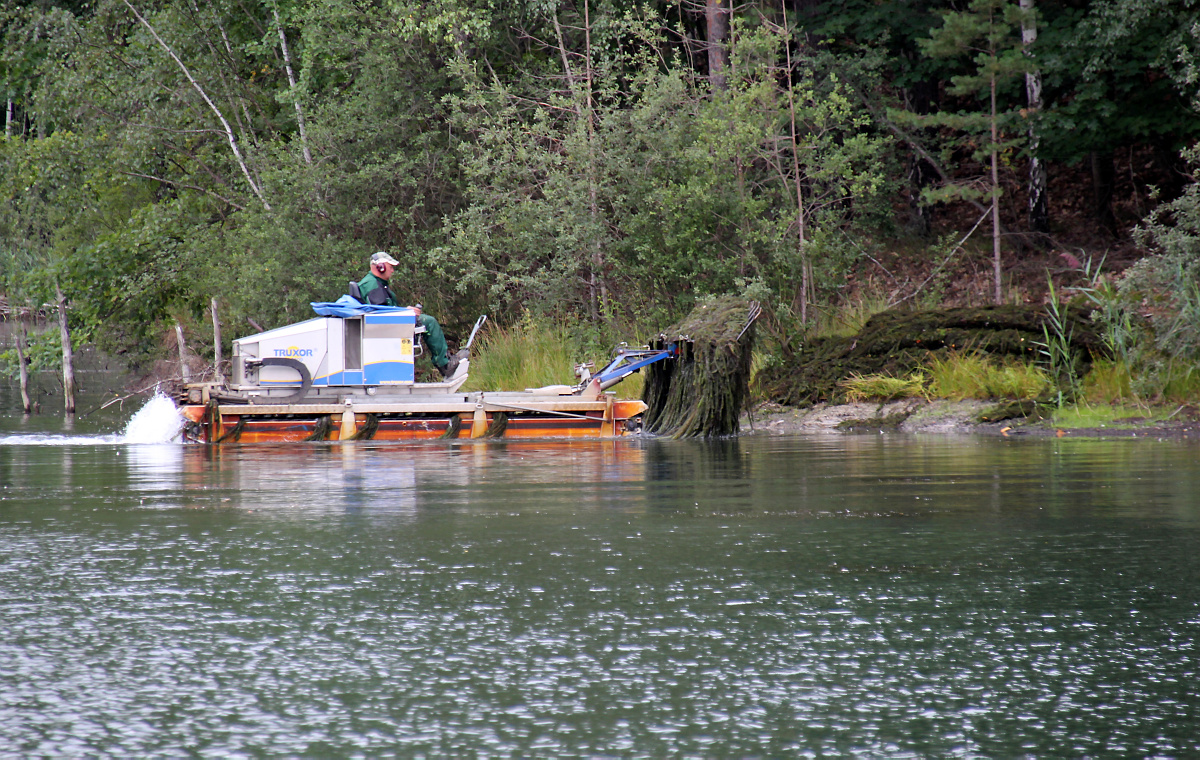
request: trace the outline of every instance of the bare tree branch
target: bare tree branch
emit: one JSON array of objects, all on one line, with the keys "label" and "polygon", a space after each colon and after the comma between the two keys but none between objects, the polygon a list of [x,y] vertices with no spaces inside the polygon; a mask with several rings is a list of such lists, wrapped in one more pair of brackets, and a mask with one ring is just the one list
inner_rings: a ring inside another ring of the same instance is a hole
[{"label": "bare tree branch", "polygon": [[195,185],[180,183],[164,178],[149,174],[127,171],[121,172],[127,176],[138,177],[155,181],[174,187],[181,189],[191,189],[213,197],[241,211],[245,211],[245,207],[208,189]]},{"label": "bare tree branch", "polygon": [[153,27],[136,9],[128,0],[123,0],[124,4],[128,7],[137,19],[151,34],[158,43],[176,63],[205,102],[221,122],[230,147],[238,163],[247,182],[264,207],[269,211],[271,207],[253,178],[242,154],[233,131],[225,117],[170,46],[161,38]]}]

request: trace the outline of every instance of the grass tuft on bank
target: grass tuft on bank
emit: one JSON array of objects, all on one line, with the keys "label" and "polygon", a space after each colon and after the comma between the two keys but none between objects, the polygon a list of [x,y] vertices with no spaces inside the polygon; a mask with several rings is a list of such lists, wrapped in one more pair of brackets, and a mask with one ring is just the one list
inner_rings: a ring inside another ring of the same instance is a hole
[{"label": "grass tuft on bank", "polygon": [[1084,402],[1054,410],[1051,420],[1054,425],[1066,429],[1085,429],[1094,428],[1131,429],[1169,421],[1172,416],[1172,408],[1128,403],[1108,404],[1095,404]]},{"label": "grass tuft on bank", "polygon": [[944,355],[931,355],[927,369],[915,371],[903,377],[895,377],[884,374],[852,375],[838,384],[848,401],[885,400],[919,397],[944,399],[957,401],[969,399],[1000,399],[1031,400],[1046,396],[1053,387],[1053,382],[1046,370],[1037,365],[1012,359],[996,359],[974,353],[954,352]]},{"label": "grass tuft on bank", "polygon": [[1053,386],[1053,382],[1046,370],[1035,364],[1007,358],[998,361],[975,353],[953,352],[943,356],[931,355],[929,370],[930,380],[928,390],[929,396],[951,400],[978,399],[1007,399],[1024,400],[1035,399],[1048,393]]},{"label": "grass tuft on bank", "polygon": [[919,371],[902,378],[898,378],[879,374],[863,376],[855,374],[842,381],[839,386],[843,391],[847,401],[854,402],[873,400],[886,401],[904,398],[927,397],[926,386],[929,380],[928,376]]}]

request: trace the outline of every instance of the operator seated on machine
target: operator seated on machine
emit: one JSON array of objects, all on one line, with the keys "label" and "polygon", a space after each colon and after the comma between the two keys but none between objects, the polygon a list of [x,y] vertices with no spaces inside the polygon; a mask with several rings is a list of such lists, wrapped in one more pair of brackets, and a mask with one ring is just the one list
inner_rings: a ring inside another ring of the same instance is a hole
[{"label": "operator seated on machine", "polygon": [[[357,283],[359,292],[357,295],[362,302],[374,305],[395,306],[400,305],[394,294],[388,286],[398,262],[386,252],[380,251],[372,254],[370,261],[370,272]],[[435,318],[422,312],[422,307],[418,303],[415,307],[417,324],[425,328],[424,338],[429,349],[433,363],[444,379],[451,377],[459,365],[459,357],[455,355],[448,355],[448,348],[442,329]]]}]

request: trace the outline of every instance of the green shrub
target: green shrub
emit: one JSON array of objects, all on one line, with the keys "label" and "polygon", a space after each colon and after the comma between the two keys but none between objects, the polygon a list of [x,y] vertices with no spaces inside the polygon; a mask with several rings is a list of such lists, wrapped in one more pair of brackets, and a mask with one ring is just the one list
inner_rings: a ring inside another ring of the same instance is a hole
[{"label": "green shrub", "polygon": [[1172,358],[1167,358],[1146,366],[1134,378],[1133,387],[1136,400],[1160,403],[1192,403],[1200,401],[1200,366],[1191,361]]},{"label": "green shrub", "polygon": [[[1127,316],[1132,319],[1139,336],[1128,357],[1134,377],[1134,392],[1145,398],[1176,396],[1195,385],[1194,370],[1200,362],[1200,184],[1192,183],[1181,197],[1156,209],[1136,231],[1137,239],[1155,252],[1128,268],[1117,286]],[[1184,154],[1194,166],[1200,166],[1200,145]]]}]

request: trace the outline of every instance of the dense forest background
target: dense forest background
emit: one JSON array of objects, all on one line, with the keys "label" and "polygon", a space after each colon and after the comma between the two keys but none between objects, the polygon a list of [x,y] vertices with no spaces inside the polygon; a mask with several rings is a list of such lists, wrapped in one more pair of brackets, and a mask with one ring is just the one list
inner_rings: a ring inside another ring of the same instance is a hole
[{"label": "dense forest background", "polygon": [[[637,339],[671,322],[708,295],[739,294],[764,304],[763,333],[781,356],[829,313],[868,300],[887,305],[983,304],[1041,299],[1052,282],[1108,290],[1126,304],[1116,321],[1143,320],[1159,352],[1200,352],[1200,211],[1188,152],[1200,136],[1200,4],[1194,0],[788,0],[772,3],[440,0],[106,0],[3,2],[0,18],[4,137],[0,144],[0,288],[10,315],[63,309],[70,335],[141,364],[175,347],[177,324],[191,346],[211,345],[214,303],[229,338],[309,317],[309,301],[333,300],[364,273],[369,253],[387,249],[401,261],[396,290],[440,317],[454,339],[483,311],[502,323],[565,324],[597,339]],[[65,331],[45,331],[33,357],[52,362]]]}]

